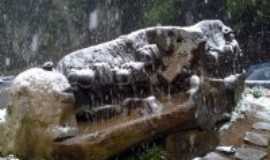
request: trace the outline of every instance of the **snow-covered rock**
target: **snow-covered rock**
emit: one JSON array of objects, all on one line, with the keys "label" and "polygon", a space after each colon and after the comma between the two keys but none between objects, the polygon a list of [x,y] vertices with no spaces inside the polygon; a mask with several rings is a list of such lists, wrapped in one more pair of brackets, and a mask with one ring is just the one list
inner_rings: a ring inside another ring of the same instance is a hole
[{"label": "snow-covered rock", "polygon": [[[8,114],[0,112],[0,114],[6,117],[6,122],[4,126],[3,132],[0,133],[1,137],[0,144],[0,151],[5,154],[10,152],[15,153],[27,159],[40,159],[49,155],[52,148],[52,142],[57,138],[52,129],[63,126],[75,126],[76,124],[74,112],[74,99],[73,95],[65,92],[64,91],[70,87],[69,83],[65,76],[57,72],[44,70],[40,68],[32,68],[18,75],[13,82],[11,89],[11,103]],[[31,155],[31,157],[27,156]]]},{"label": "snow-covered rock", "polygon": [[[237,42],[232,35],[232,29],[226,26],[220,20],[204,20],[192,26],[187,27],[169,26],[159,26],[142,29],[108,42],[75,51],[67,55],[58,63],[57,68],[58,70],[68,76],[72,69],[85,69],[92,68],[97,63],[105,63],[113,68],[117,67],[119,68],[126,63],[135,62],[139,62],[153,65],[155,67],[154,71],[158,71],[160,68],[165,66],[164,75],[171,81],[179,72],[183,66],[193,64],[194,58],[198,58],[198,55],[195,56],[195,50],[197,50],[201,47],[200,45],[204,44],[203,51],[200,56],[211,58],[215,60],[215,63],[219,61],[219,59],[230,52],[228,61],[233,61],[238,57],[236,57],[241,51]],[[209,70],[208,65],[208,61],[204,61],[205,68]],[[223,75],[226,70],[218,71],[218,73]],[[97,66],[95,70],[100,70]],[[211,64],[212,67],[217,64]],[[208,74],[217,74],[213,72]]]}]

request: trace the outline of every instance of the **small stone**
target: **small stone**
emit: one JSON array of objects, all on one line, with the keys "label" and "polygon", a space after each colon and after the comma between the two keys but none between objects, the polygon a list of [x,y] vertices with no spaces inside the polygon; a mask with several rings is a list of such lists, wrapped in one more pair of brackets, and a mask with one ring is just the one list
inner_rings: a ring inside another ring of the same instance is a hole
[{"label": "small stone", "polygon": [[242,160],[261,160],[268,154],[265,152],[257,149],[247,148],[241,148],[237,149],[235,156],[237,159]]},{"label": "small stone", "polygon": [[215,152],[211,152],[209,153],[203,158],[201,159],[204,160],[229,160],[229,158],[223,156]]},{"label": "small stone", "polygon": [[236,149],[234,146],[219,146],[216,148],[216,152],[217,151],[227,154],[231,154],[235,153]]},{"label": "small stone", "polygon": [[268,137],[262,134],[257,133],[253,132],[246,132],[246,134],[244,138],[244,140],[248,142],[256,145],[265,147],[268,146],[269,142],[269,141]]},{"label": "small stone", "polygon": [[270,123],[262,122],[258,122],[254,124],[253,123],[253,128],[257,130],[263,130],[270,131]]},{"label": "small stone", "polygon": [[54,63],[52,61],[48,61],[46,62],[42,65],[42,67],[43,69],[48,71],[52,71],[54,66]]},{"label": "small stone", "polygon": [[61,141],[68,138],[73,137],[77,135],[78,135],[79,131],[78,128],[72,127],[64,127],[58,126],[60,127],[55,127],[52,131],[52,132],[54,136],[52,137],[55,137],[54,141]]}]

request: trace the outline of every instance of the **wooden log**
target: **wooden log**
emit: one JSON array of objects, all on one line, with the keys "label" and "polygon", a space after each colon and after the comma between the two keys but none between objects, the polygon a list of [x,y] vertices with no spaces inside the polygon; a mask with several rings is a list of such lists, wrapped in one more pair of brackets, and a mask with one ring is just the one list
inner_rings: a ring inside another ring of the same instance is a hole
[{"label": "wooden log", "polygon": [[160,114],[156,114],[146,117],[141,118],[124,123],[92,133],[82,135],[60,142],[55,142],[53,149],[53,157],[57,160],[72,160],[76,159],[85,160],[104,160],[112,156],[124,151],[130,147],[137,144],[158,134],[166,132],[167,133],[171,130],[178,128],[185,127],[186,124],[194,119],[194,112],[195,108],[189,104],[185,104],[180,106],[176,106],[165,112]]}]

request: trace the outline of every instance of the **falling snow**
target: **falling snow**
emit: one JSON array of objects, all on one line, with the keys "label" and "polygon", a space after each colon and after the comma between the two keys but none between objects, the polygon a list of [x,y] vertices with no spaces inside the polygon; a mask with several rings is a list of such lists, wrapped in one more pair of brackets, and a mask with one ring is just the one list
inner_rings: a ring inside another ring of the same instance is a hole
[{"label": "falling snow", "polygon": [[93,11],[92,11],[89,16],[89,30],[93,30],[97,28],[98,26],[98,10],[97,9]]}]

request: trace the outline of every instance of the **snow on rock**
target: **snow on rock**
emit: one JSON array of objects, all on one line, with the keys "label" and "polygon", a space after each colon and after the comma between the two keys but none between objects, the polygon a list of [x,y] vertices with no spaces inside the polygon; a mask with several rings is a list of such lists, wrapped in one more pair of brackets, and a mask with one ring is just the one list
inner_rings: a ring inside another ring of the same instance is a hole
[{"label": "snow on rock", "polygon": [[6,122],[7,109],[5,107],[4,109],[0,109],[0,124]]},{"label": "snow on rock", "polygon": [[62,139],[66,138],[73,137],[79,133],[79,132],[78,128],[66,126],[56,126],[58,127],[54,127],[51,132],[55,135],[52,137],[57,137],[54,139]]},{"label": "snow on rock", "polygon": [[[253,93],[251,92],[254,92],[254,89],[247,88],[244,92],[238,104],[232,113],[230,122],[222,126],[220,130],[222,130],[230,128],[231,125],[239,119],[245,118],[245,115],[249,112],[255,113],[254,114],[254,115],[261,113],[267,113],[267,115],[270,114],[270,98],[262,95],[262,96],[258,98],[254,97]],[[267,89],[262,89],[258,92],[260,92],[264,93],[268,91]],[[253,106],[256,105],[256,107]],[[260,112],[261,111],[263,112]]]},{"label": "snow on rock", "polygon": [[201,81],[199,76],[196,75],[192,75],[190,79],[190,86],[191,86],[188,92],[190,95],[193,95],[199,90]]},{"label": "snow on rock", "polygon": [[12,87],[13,92],[15,92],[22,89],[23,88],[29,88],[27,89],[43,92],[61,92],[70,87],[68,81],[65,76],[57,72],[51,71],[47,71],[40,68],[32,68],[18,75],[13,82],[13,89]]},{"label": "snow on rock", "polygon": [[145,103],[145,105],[147,105],[151,111],[151,112],[155,113],[160,114],[164,108],[164,106],[155,98],[157,97],[151,96],[149,97],[148,97],[144,99]]},{"label": "snow on rock", "polygon": [[[0,136],[5,138],[0,139],[0,152],[7,153],[12,152],[25,157],[29,156],[27,150],[31,151],[31,158],[36,159],[42,159],[48,156],[49,152],[46,152],[52,149],[51,143],[58,137],[52,132],[52,128],[59,126],[63,126],[72,127],[76,126],[74,100],[73,94],[63,92],[70,87],[69,83],[65,76],[60,73],[53,71],[49,71],[39,68],[33,68],[23,72],[16,77],[11,86],[11,98],[9,110],[9,114],[6,116],[6,120],[4,132],[0,132]],[[37,138],[39,142],[37,145]],[[9,136],[2,136],[7,135]]]},{"label": "snow on rock", "polygon": [[0,157],[0,160],[18,160],[20,159],[15,156],[16,155],[11,154],[6,157]]},{"label": "snow on rock", "polygon": [[[121,73],[125,71],[128,75],[133,73],[121,68],[126,64],[131,63],[137,63],[139,64],[130,66],[136,69],[139,67],[144,66],[142,63],[149,65],[149,64],[153,65],[154,72],[165,66],[162,75],[166,77],[167,80],[172,80],[179,72],[183,66],[191,64],[194,57],[194,50],[198,49],[203,42],[206,42],[205,51],[204,56],[214,57],[215,61],[225,52],[230,48],[230,52],[241,51],[233,48],[240,48],[237,42],[232,35],[232,29],[223,24],[220,20],[205,20],[191,26],[186,27],[172,26],[161,26],[151,27],[135,31],[129,34],[120,37],[114,40],[97,45],[75,51],[67,55],[60,60],[57,66],[57,70],[67,76],[74,69],[78,70],[91,68],[97,73],[102,67],[97,66],[96,63],[105,63],[113,70],[117,70]],[[211,69],[215,68],[207,60],[203,65],[207,66]],[[228,73],[222,73],[224,69],[219,73],[222,75]],[[231,57],[234,61],[235,57]],[[94,16],[96,11],[93,11]],[[236,52],[233,56],[237,55]],[[105,74],[100,76],[106,76]]]}]

